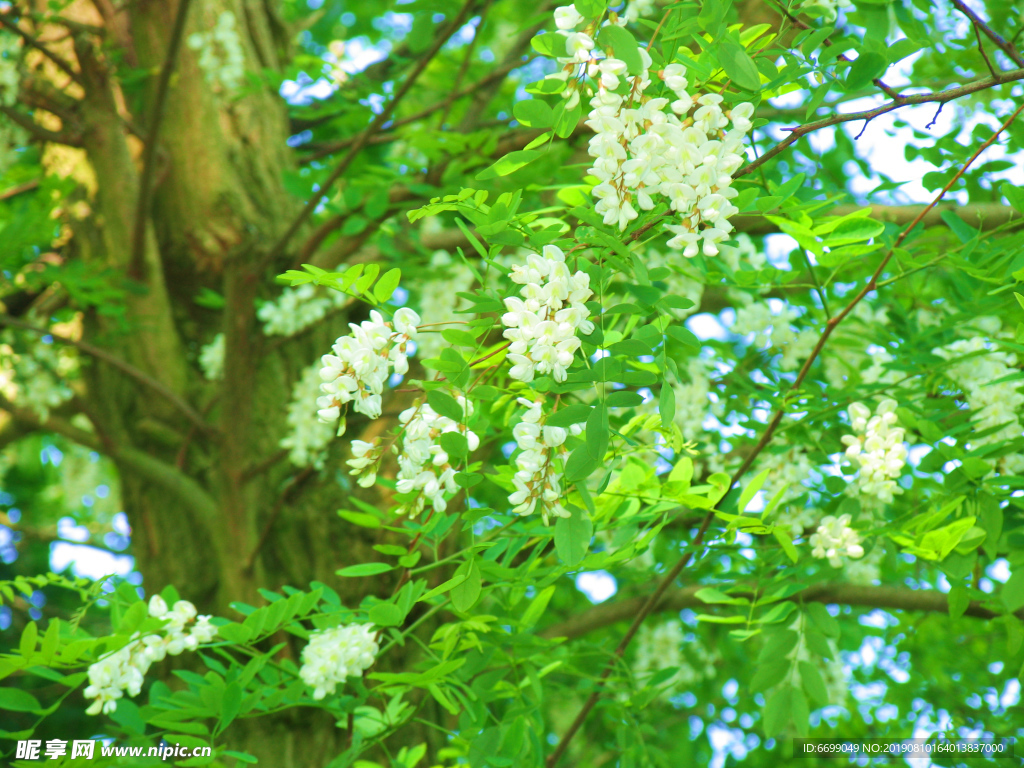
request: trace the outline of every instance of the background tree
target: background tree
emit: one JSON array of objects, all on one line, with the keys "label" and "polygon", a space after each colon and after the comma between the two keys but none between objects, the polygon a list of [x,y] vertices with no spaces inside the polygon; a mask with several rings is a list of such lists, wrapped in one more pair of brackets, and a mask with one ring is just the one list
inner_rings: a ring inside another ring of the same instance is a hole
[{"label": "background tree", "polygon": [[[1018,106],[1024,61],[1015,46],[1021,9],[1011,4],[776,2],[542,6],[493,1],[387,3],[111,2],[0,3],[3,331],[0,379],[5,565],[9,579],[47,572],[51,541],[80,535],[111,550],[129,544],[146,592],[190,600],[221,627],[218,649],[175,662],[193,674],[150,685],[140,708],[123,698],[105,727],[125,740],[211,743],[277,766],[383,761],[509,765],[559,761],[567,748],[579,764],[705,762],[714,749],[772,762],[780,734],[907,735],[908,718],[1011,735],[1024,632],[1021,527],[1021,276]],[[66,687],[75,692],[38,729],[47,738],[96,733],[76,676],[58,680],[40,669],[84,667],[161,623],[145,616],[131,580],[99,580],[96,587],[43,577],[6,583],[13,683],[49,706]],[[339,425],[317,422],[320,370],[348,370],[320,358],[353,322],[381,340],[399,329],[402,306],[417,310],[408,372],[394,339],[381,415],[357,397]],[[356,621],[375,623],[384,649],[369,676],[319,700],[296,675],[310,631]],[[545,290],[552,313],[565,300],[562,358],[548,366],[524,307],[505,300]],[[906,190],[860,136],[892,112],[890,147],[933,168]],[[568,580],[617,585],[616,600],[594,607]],[[63,655],[35,656],[34,622],[49,620]],[[438,487],[411,457],[422,447],[451,470]],[[14,694],[7,702],[23,735],[39,717]],[[547,499],[513,477],[518,468],[554,486]],[[561,280],[548,245],[567,259],[566,296],[546,286]]]}]

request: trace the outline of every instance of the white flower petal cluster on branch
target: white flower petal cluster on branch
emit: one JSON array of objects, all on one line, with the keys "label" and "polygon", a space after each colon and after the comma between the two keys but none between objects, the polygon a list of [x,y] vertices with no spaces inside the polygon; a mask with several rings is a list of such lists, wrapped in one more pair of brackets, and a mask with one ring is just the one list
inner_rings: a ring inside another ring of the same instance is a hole
[{"label": "white flower petal cluster on branch", "polygon": [[[1020,438],[1024,433],[1020,415],[1024,412],[1024,397],[1016,381],[993,382],[1018,372],[1018,360],[1014,354],[998,350],[990,340],[980,336],[971,337],[932,351],[946,360],[958,361],[944,370],[946,375],[961,388],[971,411],[975,429],[981,431],[1002,426],[997,431],[979,438],[971,438],[974,447]],[[999,459],[1005,471],[1015,475],[1024,472],[1024,455],[1014,454]]]},{"label": "white flower petal cluster on branch", "polygon": [[850,527],[851,517],[844,514],[837,518],[831,515],[822,518],[815,533],[811,535],[809,540],[812,547],[812,554],[815,558],[822,559],[826,558],[833,567],[838,568],[843,565],[842,557],[859,558],[863,556],[864,550],[860,543],[859,534]]},{"label": "white flower petal cluster on branch", "polygon": [[[401,493],[417,492],[415,500],[404,505],[399,512],[413,516],[418,515],[429,501],[435,511],[445,512],[448,498],[459,490],[455,481],[456,467],[440,442],[441,436],[447,433],[458,433],[465,437],[468,450],[473,451],[479,447],[479,438],[464,423],[473,415],[472,403],[463,396],[457,396],[456,401],[466,414],[461,423],[436,413],[430,405],[423,403],[411,407],[400,414],[399,421],[403,435],[398,457],[399,469],[396,478],[396,489]],[[349,465],[356,467],[352,460]]]},{"label": "white flower petal cluster on branch", "polygon": [[845,455],[861,469],[857,479],[859,491],[877,498],[884,503],[891,503],[896,495],[901,494],[902,490],[896,482],[906,464],[907,450],[904,444],[904,429],[896,426],[897,418],[895,413],[898,403],[890,398],[881,401],[874,416],[868,407],[860,403],[851,404],[848,412],[855,435],[844,435],[841,440],[847,447]]},{"label": "white flower petal cluster on branch", "polygon": [[263,323],[263,333],[268,336],[280,335],[285,336],[293,335],[321,320],[333,309],[340,307],[349,301],[350,297],[338,291],[328,289],[326,293],[318,293],[317,287],[312,282],[292,288],[285,288],[276,300],[264,303],[257,312],[257,316]]},{"label": "white flower petal cluster on branch", "polygon": [[286,419],[290,431],[280,442],[280,446],[289,451],[289,460],[298,467],[311,466],[319,470],[324,466],[325,450],[335,435],[334,427],[321,421],[309,405],[319,397],[321,383],[319,362],[306,368],[294,386]]},{"label": "white flower petal cluster on branch", "polygon": [[301,654],[300,678],[314,690],[313,699],[320,700],[335,692],[337,686],[344,683],[348,677],[359,676],[373,664],[380,649],[371,624],[352,624],[311,632],[309,642]]},{"label": "white flower petal cluster on branch", "polygon": [[203,71],[207,81],[229,92],[237,90],[242,84],[245,78],[245,58],[240,37],[236,27],[236,16],[230,11],[223,11],[218,17],[216,24],[211,31],[195,33],[188,37],[188,46],[199,53],[198,64]]},{"label": "white flower petal cluster on branch", "polygon": [[323,355],[320,374],[322,395],[317,402],[319,419],[327,423],[336,423],[341,417],[343,407],[352,402],[356,411],[376,419],[381,415],[383,387],[392,372],[404,374],[408,371],[408,342],[415,339],[420,318],[413,310],[404,307],[396,311],[393,322],[385,322],[381,314],[374,309],[370,314],[370,319],[358,325],[350,323],[352,334],[338,338],[332,348],[333,354]]},{"label": "white flower petal cluster on branch", "polygon": [[209,381],[222,380],[224,373],[225,343],[225,336],[222,332],[214,337],[212,341],[201,348],[198,360],[201,369],[205,378]]},{"label": "white flower petal cluster on branch", "polygon": [[653,626],[646,624],[641,627],[636,639],[636,652],[633,668],[634,676],[641,678],[664,669],[675,667],[679,670],[667,683],[661,698],[666,699],[682,691],[689,689],[703,681],[715,677],[717,656],[714,651],[709,650],[694,636],[687,637],[679,620],[673,619]]},{"label": "white flower petal cluster on branch", "polygon": [[594,324],[588,319],[590,314],[584,303],[590,298],[589,275],[581,271],[570,273],[563,251],[554,245],[546,245],[540,254],[530,254],[525,264],[514,265],[510,274],[512,281],[523,286],[519,293],[522,298],[510,297],[504,300],[507,311],[501,318],[505,326],[504,337],[511,341],[507,357],[513,365],[509,375],[514,379],[528,383],[538,374],[549,375],[557,382],[565,382],[568,370],[581,343],[575,334],[579,331],[586,335],[593,332]]},{"label": "white flower petal cluster on branch", "polygon": [[[586,124],[596,132],[588,148],[595,165],[588,171],[600,181],[592,191],[598,202],[595,208],[606,223],[622,230],[644,210],[653,210],[660,195],[680,217],[679,223],[666,226],[675,235],[669,242],[670,247],[682,249],[685,256],[718,255],[717,243],[727,239],[734,226],[728,220],[739,210],[729,201],[738,194],[732,186],[732,174],[742,165],[744,141],[752,126],[753,105],[747,102],[723,111],[721,94],[690,95],[683,65],[671,62],[659,74],[668,89],[668,96],[650,96],[652,58],[643,46],[636,48],[643,69],[630,76],[626,62],[596,49],[591,33],[597,32],[598,22],[586,19],[571,5],[555,9],[556,28],[566,39],[566,56],[556,58],[561,70],[546,77],[566,83],[562,93],[567,109],[576,107],[587,77],[598,85],[589,102],[591,109]],[[626,18],[613,14],[607,24],[626,24]],[[586,22],[583,32],[577,28]]]},{"label": "white flower petal cluster on branch", "polygon": [[570,517],[570,513],[564,507],[561,502],[564,497],[562,482],[562,471],[556,468],[556,460],[564,460],[567,454],[564,444],[570,435],[579,435],[583,430],[583,424],[575,424],[569,427],[554,427],[544,425],[547,418],[543,410],[542,401],[532,401],[520,397],[517,401],[528,409],[520,422],[513,427],[513,435],[520,452],[514,457],[517,470],[513,478],[514,490],[509,499],[515,514],[528,515],[540,510],[546,524],[550,515],[557,517]]},{"label": "white flower petal cluster on branch", "polygon": [[212,642],[218,632],[208,616],[198,616],[194,604],[180,599],[169,609],[165,601],[158,595],[153,595],[148,606],[149,615],[167,621],[161,632],[142,636],[136,632],[128,645],[90,665],[88,672],[89,685],[84,690],[84,698],[96,700],[85,710],[89,714],[108,714],[116,710],[118,701],[126,693],[133,698],[140,693],[145,675],[152,664],[161,661],[168,655],[178,655],[187,650],[194,651],[203,643]]}]

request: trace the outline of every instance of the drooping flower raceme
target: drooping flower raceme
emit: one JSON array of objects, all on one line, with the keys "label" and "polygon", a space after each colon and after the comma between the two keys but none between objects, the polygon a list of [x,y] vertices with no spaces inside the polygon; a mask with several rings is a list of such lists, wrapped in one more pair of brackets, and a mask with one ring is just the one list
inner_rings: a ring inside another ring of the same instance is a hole
[{"label": "drooping flower raceme", "polygon": [[311,632],[309,643],[301,653],[302,664],[299,675],[305,683],[314,689],[313,699],[320,700],[334,693],[338,684],[343,684],[348,677],[359,676],[374,663],[379,650],[373,626],[369,624],[352,624]]},{"label": "drooping flower raceme", "polygon": [[245,76],[245,58],[239,34],[236,25],[236,16],[230,11],[223,11],[219,16],[213,29],[208,32],[197,32],[188,37],[188,46],[199,53],[198,63],[208,81],[229,92],[237,90],[243,83]]},{"label": "drooping flower raceme", "polygon": [[859,467],[858,490],[874,497],[885,503],[891,503],[896,495],[901,494],[902,490],[896,482],[906,464],[907,450],[904,444],[904,429],[896,426],[897,418],[895,413],[898,403],[890,398],[881,401],[874,416],[868,407],[860,403],[853,403],[848,411],[855,434],[842,436],[842,441],[847,447],[845,455]]},{"label": "drooping flower raceme", "polygon": [[455,399],[465,415],[461,423],[436,413],[428,404],[415,405],[398,416],[403,435],[400,453],[398,457],[399,469],[396,479],[396,489],[401,493],[418,493],[414,500],[403,505],[401,512],[416,516],[428,502],[439,512],[445,512],[448,497],[459,489],[455,479],[457,461],[453,461],[441,443],[442,434],[455,433],[465,437],[467,451],[477,450],[480,442],[478,436],[467,427],[465,422],[473,415],[472,403],[461,395]]},{"label": "drooping flower raceme", "polygon": [[[624,228],[644,210],[651,210],[660,194],[680,216],[679,223],[666,226],[675,236],[669,242],[670,247],[682,249],[687,258],[702,252],[711,257],[720,253],[716,244],[728,238],[733,227],[728,218],[739,211],[730,201],[738,192],[732,188],[732,174],[744,163],[743,142],[752,125],[753,105],[746,102],[724,110],[721,94],[690,94],[683,64],[671,63],[657,73],[668,89],[656,96],[650,93],[652,59],[644,46],[636,47],[641,69],[630,73],[627,62],[597,47],[594,38],[602,22],[582,16],[575,6],[563,6],[554,11],[557,33],[565,38],[566,55],[555,58],[561,69],[545,78],[565,83],[561,92],[567,109],[575,109],[584,91],[591,96],[587,125],[596,132],[588,148],[594,163],[588,172],[599,181],[592,191],[605,224]],[[625,25],[627,18],[612,12],[603,24]],[[596,83],[596,91],[587,85],[587,80]]]},{"label": "drooping flower raceme", "polygon": [[118,700],[126,694],[133,697],[139,694],[145,675],[152,664],[162,660],[168,655],[178,655],[186,650],[196,650],[200,644],[211,642],[216,636],[217,630],[208,616],[198,616],[194,604],[180,599],[169,609],[165,601],[158,595],[153,595],[148,606],[149,616],[168,621],[160,633],[154,633],[143,636],[136,632],[128,645],[90,665],[88,672],[89,685],[84,689],[84,697],[96,700],[85,710],[89,714],[109,714],[116,710]]},{"label": "drooping flower raceme", "polygon": [[[944,373],[962,389],[971,412],[975,429],[981,431],[996,428],[994,432],[979,438],[971,438],[972,445],[979,446],[1020,438],[1024,432],[1020,415],[1024,409],[1024,397],[1014,379],[1002,380],[1017,372],[1017,355],[996,349],[995,345],[983,337],[977,336],[967,340],[961,340],[932,351],[942,358],[955,361]],[[1014,474],[1024,473],[1024,456],[1018,453],[1009,455],[997,460],[1005,471]]]},{"label": "drooping flower raceme", "polygon": [[569,436],[581,434],[583,424],[575,424],[568,427],[556,427],[544,425],[547,419],[542,407],[542,401],[532,401],[519,397],[518,402],[528,408],[521,421],[513,427],[513,435],[520,452],[516,455],[515,462],[517,470],[513,478],[514,490],[509,499],[514,514],[527,515],[539,510],[547,524],[549,515],[557,517],[571,517],[561,502],[564,497],[562,482],[563,472],[556,467],[556,460],[564,461],[567,454],[564,444]]},{"label": "drooping flower raceme", "polygon": [[287,336],[295,334],[322,319],[330,310],[343,305],[350,300],[349,296],[339,291],[329,290],[322,294],[318,294],[317,287],[311,282],[294,287],[285,288],[276,300],[264,303],[257,312],[257,317],[262,321],[264,334],[268,336],[278,335]]},{"label": "drooping flower raceme", "polygon": [[[375,310],[370,312],[370,319],[358,325],[350,323],[352,334],[338,338],[332,348],[333,354],[323,355],[320,373],[322,395],[317,401],[319,418],[326,423],[335,423],[341,417],[343,407],[352,402],[356,411],[376,419],[381,415],[383,386],[392,372],[403,374],[408,371],[408,342],[415,339],[420,318],[413,310],[404,307],[396,311],[393,322],[385,322],[380,313]],[[343,420],[339,429],[339,434],[345,429]]]},{"label": "drooping flower raceme", "polygon": [[225,342],[225,337],[224,333],[218,333],[209,344],[204,345],[200,351],[198,361],[205,378],[209,381],[216,381],[222,379],[224,374]]},{"label": "drooping flower raceme", "polygon": [[288,450],[290,461],[295,465],[301,467],[311,466],[319,470],[323,467],[326,449],[335,435],[335,430],[331,425],[320,421],[316,413],[309,408],[310,402],[316,400],[320,391],[321,380],[319,362],[306,368],[294,386],[291,401],[288,406],[287,421],[289,432],[280,442],[280,446]]},{"label": "drooping flower raceme", "polygon": [[570,273],[563,251],[554,245],[546,245],[540,254],[530,254],[525,264],[514,265],[510,274],[512,281],[523,286],[519,293],[522,298],[510,297],[504,300],[507,311],[501,318],[505,326],[504,337],[512,342],[507,357],[513,365],[509,375],[514,379],[529,383],[537,374],[549,375],[557,382],[564,382],[575,353],[581,343],[575,332],[591,334],[595,326],[589,319],[590,312],[584,303],[592,294],[589,284],[589,275],[581,271]]},{"label": "drooping flower raceme", "polygon": [[864,552],[858,533],[850,527],[851,517],[844,514],[837,518],[831,515],[822,518],[815,533],[811,535],[810,542],[813,556],[820,559],[827,558],[831,566],[837,568],[842,566],[842,557],[859,558],[863,556]]}]

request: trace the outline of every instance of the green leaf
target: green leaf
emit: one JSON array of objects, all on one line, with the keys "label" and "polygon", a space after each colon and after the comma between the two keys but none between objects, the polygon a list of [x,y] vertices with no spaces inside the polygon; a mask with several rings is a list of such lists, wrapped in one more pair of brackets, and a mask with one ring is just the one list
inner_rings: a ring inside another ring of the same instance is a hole
[{"label": "green leaf", "polygon": [[816,665],[807,661],[799,661],[798,668],[802,686],[808,697],[812,700],[819,706],[826,706],[830,703],[826,687],[820,671]]},{"label": "green leaf", "polygon": [[337,514],[343,519],[356,525],[361,527],[374,528],[380,528],[381,524],[380,520],[370,514],[346,510],[338,510]]},{"label": "green leaf", "polygon": [[524,630],[533,627],[543,614],[556,589],[554,585],[550,585],[539,592],[531,602],[524,613],[520,623]]},{"label": "green leaf", "polygon": [[754,61],[742,46],[729,38],[724,38],[721,43],[718,56],[720,62],[727,75],[736,85],[745,90],[753,92],[759,92],[761,85],[760,74]]},{"label": "green leaf", "polygon": [[482,583],[480,570],[475,559],[471,559],[461,565],[455,574],[464,576],[463,580],[452,588],[451,595],[452,605],[461,612],[468,612],[478,600],[481,593]]},{"label": "green leaf", "polygon": [[381,627],[397,626],[401,625],[404,619],[404,614],[401,608],[393,603],[385,602],[373,606],[368,613],[369,620],[374,624]]},{"label": "green leaf", "polygon": [[376,299],[382,303],[389,300],[398,286],[401,278],[401,270],[397,268],[393,268],[384,274],[378,281],[373,290],[373,294]]},{"label": "green leaf", "polygon": [[598,37],[598,41],[602,46],[612,48],[614,57],[624,62],[632,75],[637,75],[643,70],[643,63],[638,49],[638,45],[632,34],[624,28],[610,23],[602,29]]},{"label": "green leaf", "polygon": [[[1004,182],[1000,187],[1000,191],[1008,200],[1013,207],[1020,213],[1024,213],[1024,188],[1019,187],[1012,185],[1008,182]],[[1021,299],[1022,307],[1024,307],[1024,299]]]},{"label": "green leaf", "polygon": [[20,689],[5,687],[0,687],[0,709],[9,711],[28,712],[32,712],[40,710],[41,706],[37,699],[27,692]]},{"label": "green leaf", "polygon": [[806,607],[806,611],[813,625],[827,636],[835,638],[839,638],[840,628],[839,624],[822,603],[809,603]]},{"label": "green leaf", "polygon": [[593,410],[588,418],[586,428],[586,445],[592,459],[599,463],[603,461],[608,446],[609,430],[608,412],[607,407],[604,403],[599,403]]},{"label": "green leaf", "polygon": [[783,686],[774,691],[772,695],[767,699],[764,709],[763,718],[763,725],[765,736],[771,738],[780,734],[793,718],[793,698],[794,688],[787,686]]},{"label": "green leaf", "polygon": [[793,543],[788,531],[778,528],[773,528],[772,533],[781,546],[789,559],[794,563],[798,562],[799,558],[799,552]]},{"label": "green leaf", "polygon": [[475,176],[476,180],[484,180],[497,177],[504,177],[522,168],[540,156],[542,152],[538,150],[518,150],[509,153]]},{"label": "green leaf", "polygon": [[765,691],[779,684],[789,673],[791,666],[790,660],[783,658],[776,658],[758,666],[750,684],[751,690],[758,691]]},{"label": "green leaf", "polygon": [[564,564],[574,566],[584,559],[588,552],[593,532],[593,526],[587,514],[579,508],[570,507],[570,518],[559,517],[555,524],[554,537],[556,552]]},{"label": "green leaf", "polygon": [[225,687],[223,697],[220,704],[220,714],[218,727],[221,732],[228,727],[238,714],[241,706],[243,690],[241,686],[236,682],[231,682]]},{"label": "green leaf", "polygon": [[862,52],[851,65],[846,77],[846,87],[848,91],[855,91],[863,89],[875,79],[881,77],[887,68],[888,62],[885,57],[878,53],[872,52]]},{"label": "green leaf", "polygon": [[525,126],[535,128],[549,128],[553,123],[553,110],[544,100],[534,98],[517,102],[513,108],[513,113],[516,120]]},{"label": "green leaf", "polygon": [[562,408],[546,419],[545,424],[547,426],[567,428],[573,425],[586,422],[593,408],[589,405],[573,404]]},{"label": "green leaf", "polygon": [[948,609],[950,617],[954,619],[961,617],[969,606],[970,602],[970,595],[968,589],[961,584],[953,584],[948,595]]},{"label": "green leaf", "polygon": [[37,644],[38,634],[38,629],[35,621],[30,621],[25,627],[21,635],[19,645],[19,650],[21,654],[26,660],[30,659],[35,652]]},{"label": "green leaf", "polygon": [[363,577],[381,574],[393,570],[392,566],[382,562],[369,562],[347,567],[336,571],[336,574],[343,577]]},{"label": "green leaf", "polygon": [[554,133],[560,138],[568,138],[576,128],[582,114],[582,108],[580,104],[577,104],[571,108],[566,108],[567,101],[562,101],[556,108],[554,112]]},{"label": "green leaf", "polygon": [[452,431],[442,433],[438,439],[438,442],[443,450],[455,459],[460,459],[466,456],[468,452],[468,443],[467,439],[463,434]]},{"label": "green leaf", "polygon": [[573,450],[566,462],[564,475],[566,480],[571,481],[578,481],[584,479],[589,476],[598,465],[598,461],[593,458],[586,445],[582,445]]},{"label": "green leaf", "polygon": [[755,477],[744,489],[737,503],[737,509],[740,514],[744,512],[747,506],[764,484],[771,470],[766,469]]},{"label": "green leaf", "polygon": [[824,245],[831,248],[867,240],[876,237],[882,233],[885,227],[883,223],[863,216],[858,216],[841,222],[833,229],[831,233],[824,241]]},{"label": "green leaf", "polygon": [[676,403],[674,389],[666,382],[660,389],[658,405],[662,428],[667,429],[673,423],[676,410]]},{"label": "green leaf", "polygon": [[462,422],[464,418],[464,413],[463,409],[451,395],[441,390],[431,390],[427,396],[427,402],[434,411],[440,415],[448,418],[458,423]]},{"label": "green leaf", "polygon": [[1016,566],[1014,571],[1010,577],[1005,583],[1001,591],[1001,599],[1005,607],[1008,612],[1015,612],[1024,606],[1024,567],[1020,566]]}]

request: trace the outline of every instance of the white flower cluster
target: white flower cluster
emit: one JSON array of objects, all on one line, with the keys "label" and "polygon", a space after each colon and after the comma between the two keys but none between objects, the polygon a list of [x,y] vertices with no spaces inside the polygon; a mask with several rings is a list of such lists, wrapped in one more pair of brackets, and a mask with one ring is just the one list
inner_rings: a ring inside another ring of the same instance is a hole
[{"label": "white flower cluster", "polygon": [[844,561],[843,566],[843,579],[846,583],[862,585],[871,585],[879,583],[881,576],[881,566],[885,556],[885,549],[882,545],[878,544],[861,559]]},{"label": "white flower cluster", "polygon": [[420,318],[412,309],[402,307],[395,313],[393,322],[385,322],[380,313],[373,309],[370,314],[370,319],[358,325],[350,323],[352,334],[338,338],[332,348],[333,354],[323,355],[320,374],[322,395],[317,401],[319,418],[326,423],[336,423],[342,414],[342,407],[353,401],[355,410],[376,419],[381,415],[383,387],[391,372],[405,374],[408,370],[408,342],[415,339]]},{"label": "white flower cluster", "polygon": [[375,634],[370,624],[351,624],[312,632],[307,645],[301,653],[302,664],[299,675],[305,683],[314,689],[313,699],[320,700],[334,693],[338,684],[343,684],[348,677],[359,676],[374,663],[379,650]]},{"label": "white flower cluster", "polygon": [[780,366],[783,370],[792,370],[808,357],[813,350],[819,338],[819,333],[812,329],[795,330],[791,323],[801,316],[789,305],[778,300],[756,301],[746,293],[737,293],[737,302],[743,304],[736,309],[736,315],[731,330],[735,333],[746,336],[753,335],[753,343],[755,347],[765,349],[771,347],[782,351]]},{"label": "white flower cluster", "polygon": [[907,450],[904,444],[904,429],[896,426],[897,418],[895,411],[898,406],[897,401],[887,398],[880,403],[873,417],[869,408],[861,403],[852,403],[848,412],[855,435],[845,435],[840,439],[847,447],[845,455],[859,466],[858,490],[885,503],[891,503],[895,495],[901,494],[902,490],[896,482],[906,464]]},{"label": "white flower cluster", "polygon": [[96,699],[86,710],[87,714],[109,714],[116,710],[118,701],[126,693],[132,697],[139,694],[146,673],[153,663],[161,661],[168,655],[178,655],[186,650],[195,651],[200,644],[210,642],[216,637],[217,628],[211,624],[209,616],[198,616],[195,606],[187,601],[179,600],[169,609],[165,601],[157,594],[149,600],[148,610],[150,617],[167,620],[162,634],[154,633],[143,636],[136,632],[128,645],[90,665],[88,672],[89,685],[84,690],[85,699]]},{"label": "white flower cluster", "polygon": [[[78,359],[54,343],[46,343],[34,334],[17,334],[13,331],[9,331],[0,336],[0,394],[16,404],[30,409],[41,419],[46,419],[52,409],[72,398],[74,394],[67,382],[78,373]],[[19,353],[16,348],[24,350]]]},{"label": "white flower cluster", "polygon": [[209,381],[216,381],[222,379],[224,374],[225,342],[225,337],[224,333],[218,333],[209,344],[204,345],[200,351],[198,362],[205,378]]},{"label": "white flower cluster", "polygon": [[[634,675],[640,677],[665,669],[675,667],[679,670],[671,679],[661,698],[668,698],[681,689],[685,690],[716,675],[716,654],[708,649],[694,636],[687,637],[679,620],[673,619],[654,626],[643,624],[637,637],[635,661],[633,667]],[[683,650],[684,644],[688,653],[684,655]]]},{"label": "white flower cluster", "polygon": [[527,408],[522,421],[513,427],[513,435],[520,451],[515,458],[517,470],[513,478],[514,490],[509,499],[515,514],[528,515],[540,509],[546,524],[549,514],[558,517],[569,517],[570,513],[560,504],[564,496],[562,485],[562,473],[555,468],[555,460],[566,455],[564,444],[570,435],[579,435],[584,429],[580,423],[567,428],[546,426],[542,402],[519,398],[518,402]]},{"label": "white flower cluster", "polygon": [[308,405],[318,397],[320,390],[320,365],[315,363],[311,366],[307,367],[293,388],[292,399],[288,406],[287,421],[289,432],[280,442],[281,447],[288,450],[291,462],[300,467],[312,466],[317,469],[322,469],[325,457],[325,450],[335,435],[335,429],[330,425],[321,421]]},{"label": "white flower cluster", "polygon": [[838,13],[838,9],[852,6],[852,0],[804,0],[799,6],[800,12],[810,15],[820,17],[826,22],[831,23],[835,21]]},{"label": "white flower cluster", "polygon": [[338,291],[328,289],[326,293],[319,292],[316,285],[308,283],[292,288],[286,288],[276,300],[264,303],[257,312],[257,316],[263,323],[263,333],[268,336],[288,336],[293,335],[321,320],[331,310],[344,305],[350,299],[347,295]]},{"label": "white flower cluster", "polygon": [[[1000,427],[997,431],[971,441],[974,447],[1020,438],[1024,432],[1020,417],[1024,410],[1024,397],[1016,381],[995,382],[1019,371],[1017,358],[1014,354],[1000,351],[987,338],[976,336],[968,340],[962,340],[934,350],[935,354],[947,360],[955,360],[968,355],[972,355],[956,362],[945,370],[946,375],[961,388],[971,411],[975,429],[979,431]],[[1006,471],[1015,474],[1024,473],[1024,455],[1014,454],[1000,459]]]},{"label": "white flower cluster", "polygon": [[[650,85],[651,57],[643,46],[636,49],[643,69],[631,77],[626,62],[608,55],[600,58],[590,33],[596,32],[597,24],[584,18],[573,6],[562,6],[554,12],[557,31],[566,38],[566,56],[556,58],[562,69],[546,77],[566,83],[562,93],[567,109],[576,107],[585,75],[599,85],[591,99],[587,125],[595,131],[588,150],[595,161],[589,172],[599,180],[592,193],[599,200],[595,208],[607,224],[623,229],[638,216],[637,209],[652,210],[660,194],[681,217],[680,223],[666,227],[675,234],[668,246],[682,249],[688,258],[702,251],[710,257],[719,253],[717,243],[727,239],[733,227],[728,218],[739,211],[729,201],[738,194],[732,186],[732,174],[743,164],[743,143],[752,126],[753,104],[743,103],[726,112],[721,107],[723,99],[719,94],[689,95],[684,65],[672,63],[659,73],[672,95],[655,97],[645,94]],[[612,14],[608,24],[626,24],[626,18]]]},{"label": "white flower cluster", "polygon": [[831,515],[822,518],[815,533],[810,536],[813,557],[820,559],[827,558],[831,566],[837,568],[842,566],[842,557],[859,558],[863,556],[864,552],[858,533],[849,526],[851,519],[850,515],[844,514],[837,518]]},{"label": "white flower cluster", "polygon": [[452,465],[451,458],[439,442],[442,435],[449,433],[458,433],[465,437],[468,451],[475,451],[479,446],[479,437],[464,424],[473,416],[472,402],[459,395],[455,400],[465,413],[463,424],[438,414],[427,404],[418,404],[400,413],[399,420],[403,434],[401,451],[398,457],[399,469],[396,478],[396,489],[401,493],[417,492],[417,498],[403,507],[402,513],[414,516],[421,512],[428,500],[436,511],[444,512],[447,504],[446,495],[457,493],[458,487],[455,481],[456,467]]},{"label": "white flower cluster", "polygon": [[223,11],[218,17],[216,24],[211,31],[194,33],[187,38],[189,47],[199,52],[198,64],[203,71],[207,81],[218,85],[228,92],[236,91],[243,83],[245,76],[245,58],[239,34],[236,27],[236,16],[230,11]]},{"label": "white flower cluster", "polygon": [[590,312],[584,304],[592,294],[589,284],[589,275],[581,271],[571,274],[561,249],[553,245],[545,245],[541,255],[530,253],[525,264],[514,265],[510,274],[512,281],[523,286],[519,293],[522,298],[509,297],[504,300],[507,311],[501,318],[505,326],[504,337],[511,341],[507,356],[513,364],[509,375],[514,379],[528,383],[538,374],[550,374],[556,382],[565,382],[567,371],[581,342],[576,336],[577,329],[585,335],[593,333],[594,325],[589,319]]}]

